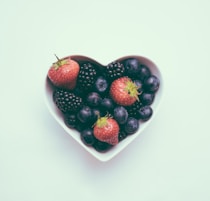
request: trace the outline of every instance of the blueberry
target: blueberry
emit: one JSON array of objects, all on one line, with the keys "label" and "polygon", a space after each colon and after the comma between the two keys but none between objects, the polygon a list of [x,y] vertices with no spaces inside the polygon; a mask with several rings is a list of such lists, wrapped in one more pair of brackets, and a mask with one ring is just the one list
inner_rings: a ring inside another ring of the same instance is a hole
[{"label": "blueberry", "polygon": [[101,108],[103,111],[110,112],[114,109],[114,103],[112,99],[110,98],[104,98],[103,100],[102,98],[101,104]]},{"label": "blueberry", "polygon": [[141,107],[138,111],[139,116],[142,121],[145,121],[149,120],[153,113],[153,111],[151,107],[147,105],[148,106],[145,106]]},{"label": "blueberry", "polygon": [[129,135],[133,134],[138,130],[139,126],[139,122],[136,118],[130,117],[129,117],[126,123],[125,122],[124,131]]},{"label": "blueberry", "polygon": [[153,93],[149,93],[143,92],[140,96],[140,100],[143,105],[151,105],[153,103],[155,96],[155,94]]},{"label": "blueberry", "polygon": [[96,107],[99,106],[100,103],[102,99],[98,93],[94,92],[90,92],[87,96],[86,100],[88,105],[92,107]]},{"label": "blueberry", "polygon": [[95,116],[92,109],[88,106],[83,106],[83,108],[77,113],[77,117],[80,121],[82,123],[90,123],[94,122],[95,118],[94,120]]},{"label": "blueberry", "polygon": [[154,75],[152,75],[150,76],[144,80],[144,89],[145,91],[153,93],[157,91],[159,87],[160,83],[159,79]]},{"label": "blueberry", "polygon": [[122,124],[126,123],[126,122],[128,118],[128,113],[126,109],[122,106],[117,106],[114,110],[114,111],[113,115],[115,120],[120,124]]},{"label": "blueberry", "polygon": [[138,92],[141,93],[142,92],[143,84],[141,80],[135,80],[133,81],[134,83],[138,88]]},{"label": "blueberry", "polygon": [[84,131],[81,131],[80,135],[81,139],[84,144],[89,146],[93,145],[96,139],[95,138],[93,134],[93,129],[89,128],[86,129],[82,130]]},{"label": "blueberry", "polygon": [[103,94],[105,94],[108,90],[108,85],[109,87],[108,81],[102,76],[100,76],[96,79],[95,84],[95,89],[98,93]]},{"label": "blueberry", "polygon": [[94,144],[93,143],[93,147],[94,147],[96,151],[104,153],[105,152],[109,150],[112,146],[113,145],[108,144],[108,143],[97,140],[96,140]]},{"label": "blueberry", "polygon": [[126,74],[129,76],[133,78],[138,76],[140,73],[140,63],[137,59],[133,58],[129,58],[131,59],[127,59],[125,62],[125,66]]},{"label": "blueberry", "polygon": [[138,74],[139,79],[143,81],[151,75],[150,69],[146,66],[145,65],[141,65],[140,71],[139,76]]}]

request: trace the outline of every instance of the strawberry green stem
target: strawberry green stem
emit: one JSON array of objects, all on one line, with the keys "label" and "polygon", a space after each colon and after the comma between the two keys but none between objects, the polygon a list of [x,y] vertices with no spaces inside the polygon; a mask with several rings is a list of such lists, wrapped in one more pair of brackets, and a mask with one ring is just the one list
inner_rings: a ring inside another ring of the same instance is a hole
[{"label": "strawberry green stem", "polygon": [[107,121],[108,117],[104,116],[106,117],[102,117],[97,120],[96,124],[99,128],[104,127],[107,123]]},{"label": "strawberry green stem", "polygon": [[129,80],[126,84],[125,90],[126,90],[131,97],[135,97],[137,101],[138,99],[139,101],[138,95],[139,95],[138,91],[138,87],[137,86],[134,82],[130,81]]},{"label": "strawberry green stem", "polygon": [[55,54],[54,54],[58,61],[60,61],[59,57]]},{"label": "strawberry green stem", "polygon": [[54,54],[57,59],[57,62],[53,63],[54,69],[56,70],[61,66],[65,64],[67,64],[67,60],[65,59],[61,59],[55,54]]}]

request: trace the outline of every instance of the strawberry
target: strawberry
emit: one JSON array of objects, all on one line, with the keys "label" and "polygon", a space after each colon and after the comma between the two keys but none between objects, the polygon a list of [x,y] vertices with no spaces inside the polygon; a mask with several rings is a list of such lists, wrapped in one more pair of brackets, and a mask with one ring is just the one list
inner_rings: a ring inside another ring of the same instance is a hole
[{"label": "strawberry", "polygon": [[80,67],[78,63],[70,58],[60,59],[55,55],[58,61],[53,64],[50,68],[48,72],[48,77],[55,86],[64,88],[69,89],[74,89],[76,85],[77,78],[79,73]]},{"label": "strawberry", "polygon": [[120,130],[117,121],[110,117],[106,116],[104,117],[99,117],[95,124],[93,129],[93,133],[96,139],[98,139],[100,141],[105,142],[109,144],[114,145],[118,144],[118,140],[119,130]]},{"label": "strawberry", "polygon": [[138,94],[139,96],[138,89],[138,88],[134,82],[129,78],[125,76],[117,79],[112,82],[110,88],[110,95],[114,101],[115,102],[120,105],[125,106],[129,106],[131,105],[138,100]]}]

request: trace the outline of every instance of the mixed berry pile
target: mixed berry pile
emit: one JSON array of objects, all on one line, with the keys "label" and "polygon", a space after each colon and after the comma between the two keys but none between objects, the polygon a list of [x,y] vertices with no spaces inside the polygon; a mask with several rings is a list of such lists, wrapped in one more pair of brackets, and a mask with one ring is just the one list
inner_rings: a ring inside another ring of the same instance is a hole
[{"label": "mixed berry pile", "polygon": [[53,100],[59,110],[62,112],[65,123],[70,129],[75,129],[79,132],[82,142],[86,145],[100,152],[105,152],[127,137],[136,133],[140,126],[140,124],[150,119],[153,113],[153,110],[151,106],[155,98],[156,93],[159,88],[160,82],[157,76],[153,75],[148,67],[144,65],[136,58],[130,58],[120,61],[115,61],[105,66],[98,66],[96,63],[88,61],[76,61],[70,58],[62,59],[56,58],[59,60],[48,70],[48,77],[53,86]]}]

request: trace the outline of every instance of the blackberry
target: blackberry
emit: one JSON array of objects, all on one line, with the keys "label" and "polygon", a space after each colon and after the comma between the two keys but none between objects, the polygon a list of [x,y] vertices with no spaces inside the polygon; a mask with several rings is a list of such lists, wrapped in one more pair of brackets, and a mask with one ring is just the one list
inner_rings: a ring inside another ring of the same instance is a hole
[{"label": "blackberry", "polygon": [[81,65],[80,68],[79,74],[77,80],[78,87],[83,90],[87,90],[91,89],[93,85],[95,82],[97,76],[97,72],[94,66],[90,63],[85,63]]},{"label": "blackberry", "polygon": [[71,128],[75,128],[78,122],[76,115],[77,114],[70,114],[66,113],[68,114],[64,115],[64,121],[67,126]]},{"label": "blackberry", "polygon": [[78,111],[81,107],[83,104],[82,98],[77,96],[73,93],[67,90],[61,89],[56,89],[53,93],[53,100],[60,111],[64,113],[74,113]]},{"label": "blackberry", "polygon": [[123,64],[119,62],[115,61],[107,65],[105,71],[106,69],[106,75],[108,79],[113,80],[117,78],[122,77],[125,71],[125,68]]},{"label": "blackberry", "polygon": [[127,137],[127,133],[123,130],[121,130],[118,137],[119,142],[123,140]]},{"label": "blackberry", "polygon": [[130,106],[129,106],[126,108],[129,116],[130,117],[140,118],[137,116],[139,116],[138,111],[142,106],[142,105],[141,101],[138,101],[138,99],[135,103]]}]

